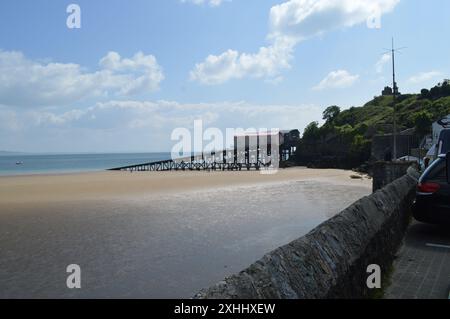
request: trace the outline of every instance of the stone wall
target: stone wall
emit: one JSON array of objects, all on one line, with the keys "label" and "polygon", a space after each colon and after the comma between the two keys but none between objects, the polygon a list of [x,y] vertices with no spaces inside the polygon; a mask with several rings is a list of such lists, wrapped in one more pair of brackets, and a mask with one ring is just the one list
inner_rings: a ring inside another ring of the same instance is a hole
[{"label": "stone wall", "polygon": [[368,296],[369,292],[366,285],[368,264],[379,264],[383,271],[388,269],[404,236],[410,215],[409,210],[415,195],[415,186],[417,182],[412,176],[406,175],[373,194],[358,201],[333,218],[322,224],[305,236],[273,251],[240,273],[227,278],[223,281],[198,293],[194,298],[255,299],[281,299],[348,298],[363,298]]},{"label": "stone wall", "polygon": [[[392,157],[393,151],[393,137],[392,133],[387,135],[377,135],[372,138],[372,145],[371,156],[373,160],[385,160],[387,153],[389,153]],[[396,138],[397,138],[397,158],[406,156],[411,155],[412,149],[418,148],[419,144],[419,139],[414,135],[403,135],[399,134]]]},{"label": "stone wall", "polygon": [[373,164],[372,168],[373,178],[373,192],[374,192],[382,188],[391,183],[397,179],[403,176],[407,173],[408,168],[414,165],[418,164],[414,162],[385,162],[381,161]]}]

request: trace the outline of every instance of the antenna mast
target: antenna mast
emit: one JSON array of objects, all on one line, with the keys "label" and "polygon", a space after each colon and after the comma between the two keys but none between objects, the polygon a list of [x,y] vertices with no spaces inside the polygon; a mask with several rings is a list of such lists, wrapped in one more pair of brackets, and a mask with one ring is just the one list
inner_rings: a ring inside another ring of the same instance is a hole
[{"label": "antenna mast", "polygon": [[394,38],[392,38],[392,59],[393,79],[393,160],[395,161],[397,158],[397,128],[396,109],[396,96],[398,91],[395,76],[395,55],[394,42]]},{"label": "antenna mast", "polygon": [[407,47],[397,48],[395,48],[394,43],[394,37],[392,37],[392,45],[391,49],[384,49],[387,50],[383,53],[385,54],[390,53],[392,56],[392,79],[393,83],[392,87],[393,103],[393,152],[392,156],[394,161],[396,160],[398,156],[397,139],[397,117],[396,100],[397,96],[399,93],[398,87],[396,82],[395,61],[395,52],[398,52]]}]

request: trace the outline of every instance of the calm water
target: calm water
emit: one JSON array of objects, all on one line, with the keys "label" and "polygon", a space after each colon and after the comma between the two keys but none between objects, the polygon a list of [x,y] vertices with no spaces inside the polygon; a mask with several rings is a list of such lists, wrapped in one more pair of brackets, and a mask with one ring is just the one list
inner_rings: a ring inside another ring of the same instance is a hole
[{"label": "calm water", "polygon": [[[44,174],[49,173],[68,173],[73,172],[96,171],[118,167],[149,162],[170,159],[170,153],[125,153],[123,154],[69,154],[47,155],[10,155],[0,156],[0,175]],[[18,162],[23,164],[17,165]]]}]

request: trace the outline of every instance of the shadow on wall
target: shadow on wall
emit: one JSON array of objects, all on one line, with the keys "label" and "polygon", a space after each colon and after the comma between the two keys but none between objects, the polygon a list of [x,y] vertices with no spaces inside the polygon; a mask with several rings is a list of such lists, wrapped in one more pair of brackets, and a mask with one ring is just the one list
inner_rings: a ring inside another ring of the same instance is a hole
[{"label": "shadow on wall", "polygon": [[[373,176],[373,193],[405,175],[408,171],[410,167],[415,167],[413,168],[418,169],[416,162],[409,162],[405,161],[401,162],[390,162],[380,161],[373,164],[372,168]],[[410,170],[410,175],[418,180],[420,176],[416,173]]]}]

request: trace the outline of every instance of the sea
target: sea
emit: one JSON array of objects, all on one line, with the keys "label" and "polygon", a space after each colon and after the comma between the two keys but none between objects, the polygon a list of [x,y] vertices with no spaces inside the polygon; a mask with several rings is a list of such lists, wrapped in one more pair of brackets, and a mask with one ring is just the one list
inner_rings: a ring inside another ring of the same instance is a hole
[{"label": "sea", "polygon": [[[305,180],[224,187],[200,190],[196,189],[160,194],[147,193],[84,200],[73,200],[11,205],[0,205],[0,299],[18,298],[190,298],[202,289],[246,268],[267,253],[302,236],[355,201],[371,192],[370,187],[334,183],[326,181]],[[0,174],[5,175],[62,173],[104,170],[110,168],[161,160],[170,158],[170,153],[150,153],[146,154],[98,154],[16,155],[0,156]],[[82,270],[82,289],[66,289],[67,266],[71,264],[78,264]]]},{"label": "sea", "polygon": [[12,154],[0,155],[0,176],[11,175],[57,174],[60,173],[66,173],[87,172],[100,171],[118,167],[170,159],[171,153],[121,153],[119,154]]}]

